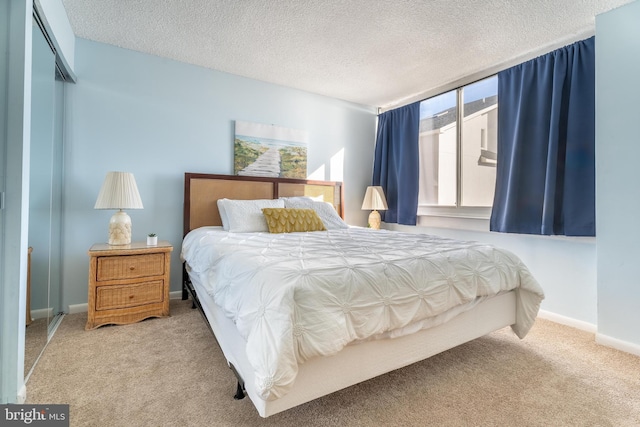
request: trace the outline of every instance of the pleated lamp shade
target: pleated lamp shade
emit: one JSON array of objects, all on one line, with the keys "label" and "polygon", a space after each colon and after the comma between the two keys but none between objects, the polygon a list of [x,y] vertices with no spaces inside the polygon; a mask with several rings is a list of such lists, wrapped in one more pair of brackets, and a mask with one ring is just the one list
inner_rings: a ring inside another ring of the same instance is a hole
[{"label": "pleated lamp shade", "polygon": [[372,210],[369,216],[368,224],[371,229],[379,229],[380,227],[381,219],[380,214],[376,211],[381,210],[387,210],[388,207],[382,186],[369,186],[366,191],[361,210]]},{"label": "pleated lamp shade", "polygon": [[95,204],[94,209],[143,209],[143,205],[136,183],[135,179],[132,173],[124,172],[108,172],[106,176]]},{"label": "pleated lamp shade", "polygon": [[109,245],[123,245],[131,243],[131,231],[132,227],[130,217],[122,209],[143,209],[142,201],[133,174],[126,172],[108,172],[100,191],[94,209],[119,209],[111,218],[109,228]]}]

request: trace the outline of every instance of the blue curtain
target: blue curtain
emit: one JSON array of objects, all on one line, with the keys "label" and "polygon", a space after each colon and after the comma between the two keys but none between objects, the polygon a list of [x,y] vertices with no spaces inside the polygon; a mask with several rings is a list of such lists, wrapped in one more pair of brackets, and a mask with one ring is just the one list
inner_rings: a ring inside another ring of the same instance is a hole
[{"label": "blue curtain", "polygon": [[498,153],[496,187],[490,226],[491,231],[546,235],[595,236],[595,67],[594,36],[499,73],[498,94],[499,107],[498,120]]},{"label": "blue curtain", "polygon": [[378,126],[375,150],[373,177],[372,184],[382,186],[387,200],[388,210],[380,213],[384,222],[411,225],[416,225],[418,196],[419,164],[418,150],[420,103],[416,102],[412,104],[380,114],[378,118]]}]

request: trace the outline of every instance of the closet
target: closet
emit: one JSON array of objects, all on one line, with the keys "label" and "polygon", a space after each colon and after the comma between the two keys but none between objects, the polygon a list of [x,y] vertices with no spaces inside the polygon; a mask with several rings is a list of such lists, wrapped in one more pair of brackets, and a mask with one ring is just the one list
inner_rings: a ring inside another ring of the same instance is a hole
[{"label": "closet", "polygon": [[31,121],[29,195],[29,227],[28,238],[29,250],[28,295],[26,315],[25,348],[25,379],[27,379],[37,359],[45,347],[62,317],[61,286],[61,262],[63,146],[64,78],[56,65],[55,50],[36,12],[33,19]]}]

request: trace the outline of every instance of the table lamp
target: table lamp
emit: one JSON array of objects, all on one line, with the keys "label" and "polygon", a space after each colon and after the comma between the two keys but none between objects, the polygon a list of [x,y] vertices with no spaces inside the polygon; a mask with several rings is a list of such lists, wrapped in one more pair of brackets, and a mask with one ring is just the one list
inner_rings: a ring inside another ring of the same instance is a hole
[{"label": "table lamp", "polygon": [[131,220],[128,214],[122,209],[144,209],[133,174],[126,172],[108,172],[106,176],[95,204],[94,209],[117,209],[118,211],[111,217],[109,225],[109,245],[125,245],[131,243]]},{"label": "table lamp", "polygon": [[369,216],[368,221],[369,227],[376,230],[380,229],[381,218],[378,210],[387,210],[388,208],[383,189],[381,186],[368,186],[361,209],[366,210],[372,210]]}]

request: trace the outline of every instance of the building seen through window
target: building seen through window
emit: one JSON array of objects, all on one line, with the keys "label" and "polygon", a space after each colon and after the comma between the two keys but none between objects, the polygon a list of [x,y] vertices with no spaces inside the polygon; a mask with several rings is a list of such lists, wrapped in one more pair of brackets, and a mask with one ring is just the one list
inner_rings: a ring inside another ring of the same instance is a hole
[{"label": "building seen through window", "polygon": [[420,160],[419,211],[421,207],[492,207],[496,173],[497,147],[497,114],[498,110],[497,93],[497,75],[422,101],[420,107],[420,123],[419,138]]}]

